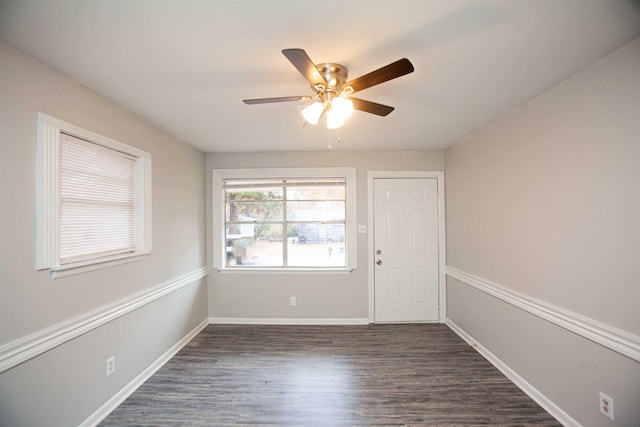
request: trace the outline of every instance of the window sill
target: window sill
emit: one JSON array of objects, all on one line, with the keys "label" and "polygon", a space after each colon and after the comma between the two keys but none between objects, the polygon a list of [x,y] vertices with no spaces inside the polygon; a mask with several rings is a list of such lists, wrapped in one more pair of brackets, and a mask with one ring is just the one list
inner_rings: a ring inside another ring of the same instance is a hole
[{"label": "window sill", "polygon": [[74,263],[49,269],[52,278],[56,279],[84,273],[100,269],[128,263],[140,261],[146,258],[150,253],[150,251],[125,254],[121,254],[103,258],[96,260],[92,260]]},{"label": "window sill", "polygon": [[355,268],[326,268],[322,269],[306,268],[244,268],[240,267],[238,268],[216,268],[216,271],[221,274],[350,274]]}]

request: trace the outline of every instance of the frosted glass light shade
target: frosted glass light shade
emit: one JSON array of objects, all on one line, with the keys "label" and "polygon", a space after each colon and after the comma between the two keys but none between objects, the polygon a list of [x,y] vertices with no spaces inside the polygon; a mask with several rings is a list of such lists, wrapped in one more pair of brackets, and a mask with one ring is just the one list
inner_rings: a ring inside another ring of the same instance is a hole
[{"label": "frosted glass light shade", "polygon": [[307,122],[313,125],[317,124],[322,114],[324,107],[321,102],[316,102],[303,109],[301,112],[303,116]]},{"label": "frosted glass light shade", "polygon": [[347,99],[337,98],[333,100],[332,99],[330,108],[327,112],[327,128],[331,129],[335,129],[340,127],[344,125],[345,121],[353,111],[353,105],[351,101]]},{"label": "frosted glass light shade", "polygon": [[343,121],[350,116],[353,111],[353,104],[350,100],[342,98],[335,98],[332,102],[332,111],[337,114],[341,117]]},{"label": "frosted glass light shade", "polygon": [[337,112],[331,109],[331,110],[327,111],[327,128],[330,129],[335,129],[341,127],[345,122],[344,118]]}]

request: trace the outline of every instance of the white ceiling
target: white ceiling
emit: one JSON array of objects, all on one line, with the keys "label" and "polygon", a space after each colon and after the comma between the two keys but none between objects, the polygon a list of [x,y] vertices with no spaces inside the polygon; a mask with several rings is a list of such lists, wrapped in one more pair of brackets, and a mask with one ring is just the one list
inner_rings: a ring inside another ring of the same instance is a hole
[{"label": "white ceiling", "polygon": [[[0,0],[0,39],[57,70],[204,152],[223,152],[325,150],[332,136],[334,149],[352,150],[443,149],[640,35],[640,5],[634,0],[313,0]],[[315,62],[337,62],[348,66],[350,80],[406,56],[414,64],[416,72],[358,93],[358,97],[396,107],[387,118],[356,111],[340,131],[342,143],[336,144],[337,131],[331,133],[323,126],[303,127],[298,102],[247,106],[241,99],[312,94],[308,84],[281,53],[283,48],[303,48]]]}]

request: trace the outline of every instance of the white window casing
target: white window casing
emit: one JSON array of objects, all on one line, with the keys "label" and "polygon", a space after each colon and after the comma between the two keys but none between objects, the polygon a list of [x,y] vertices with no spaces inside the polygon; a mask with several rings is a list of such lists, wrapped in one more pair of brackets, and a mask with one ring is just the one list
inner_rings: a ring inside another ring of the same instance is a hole
[{"label": "white window casing", "polygon": [[42,113],[38,113],[37,158],[37,197],[36,204],[37,230],[36,263],[39,270],[48,269],[54,278],[66,276],[142,259],[150,253],[152,244],[151,219],[151,155],[147,152],[84,129]]},{"label": "white window casing", "polygon": [[[348,272],[357,268],[357,235],[356,194],[356,168],[285,168],[251,169],[213,169],[212,197],[213,245],[213,267],[222,272],[249,272],[253,271],[292,272]],[[327,266],[311,267],[267,267],[263,268],[254,266],[247,267],[241,266],[227,267],[226,260],[227,253],[225,231],[226,226],[225,209],[225,182],[236,180],[289,180],[286,182],[294,182],[299,179],[309,184],[309,179],[317,179],[325,183],[327,178],[338,178],[346,180],[345,208],[346,218],[344,223],[345,233],[345,246],[346,258],[344,267],[331,267]]]}]

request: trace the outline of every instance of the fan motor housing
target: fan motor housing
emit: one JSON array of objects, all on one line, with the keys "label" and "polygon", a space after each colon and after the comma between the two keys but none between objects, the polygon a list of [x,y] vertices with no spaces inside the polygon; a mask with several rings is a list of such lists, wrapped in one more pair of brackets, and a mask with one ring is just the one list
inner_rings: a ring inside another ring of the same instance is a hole
[{"label": "fan motor housing", "polygon": [[316,64],[316,67],[327,83],[327,87],[325,91],[335,94],[338,93],[347,80],[348,74],[348,70],[346,66],[335,63],[322,63],[320,64]]}]

